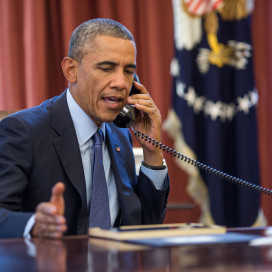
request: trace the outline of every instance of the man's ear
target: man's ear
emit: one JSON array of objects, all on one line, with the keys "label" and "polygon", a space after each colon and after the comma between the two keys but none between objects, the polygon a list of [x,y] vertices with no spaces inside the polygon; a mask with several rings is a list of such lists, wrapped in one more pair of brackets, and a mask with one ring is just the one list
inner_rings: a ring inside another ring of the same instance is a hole
[{"label": "man's ear", "polygon": [[76,61],[69,57],[65,57],[62,62],[61,64],[64,75],[69,82],[70,83],[75,83],[77,80],[77,65],[78,65],[77,61]]}]

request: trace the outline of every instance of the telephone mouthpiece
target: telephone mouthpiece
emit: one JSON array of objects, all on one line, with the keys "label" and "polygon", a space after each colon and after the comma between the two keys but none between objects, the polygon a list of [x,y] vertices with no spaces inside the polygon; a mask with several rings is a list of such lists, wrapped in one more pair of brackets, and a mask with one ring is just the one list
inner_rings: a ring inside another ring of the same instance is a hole
[{"label": "telephone mouthpiece", "polygon": [[123,128],[128,128],[133,125],[134,122],[136,118],[137,112],[138,111],[134,106],[130,105],[125,105],[125,106],[120,112],[117,117],[113,122],[116,126]]}]

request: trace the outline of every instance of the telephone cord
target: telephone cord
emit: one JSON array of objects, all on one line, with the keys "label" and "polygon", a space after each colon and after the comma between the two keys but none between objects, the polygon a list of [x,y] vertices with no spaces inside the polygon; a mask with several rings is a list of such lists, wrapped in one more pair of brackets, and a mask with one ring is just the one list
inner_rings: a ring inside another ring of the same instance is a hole
[{"label": "telephone cord", "polygon": [[220,171],[200,162],[182,154],[165,145],[138,131],[136,131],[130,126],[131,130],[132,130],[134,135],[141,138],[155,146],[165,152],[169,153],[173,156],[198,168],[211,174],[219,177],[222,179],[232,183],[237,184],[252,190],[260,192],[265,194],[272,195],[272,190],[263,187],[246,181],[230,175]]}]

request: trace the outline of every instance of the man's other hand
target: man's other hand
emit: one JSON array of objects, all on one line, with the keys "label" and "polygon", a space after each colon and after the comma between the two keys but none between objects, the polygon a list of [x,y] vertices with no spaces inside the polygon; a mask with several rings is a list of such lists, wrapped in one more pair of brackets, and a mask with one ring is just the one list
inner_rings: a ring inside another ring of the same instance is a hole
[{"label": "man's other hand", "polygon": [[65,188],[64,184],[62,182],[58,182],[52,189],[52,194],[49,202],[44,202],[39,204],[36,209],[35,216],[35,224],[31,231],[31,235],[35,237],[56,238],[61,238],[67,230],[66,219],[63,217],[64,213],[65,205],[63,195]]}]

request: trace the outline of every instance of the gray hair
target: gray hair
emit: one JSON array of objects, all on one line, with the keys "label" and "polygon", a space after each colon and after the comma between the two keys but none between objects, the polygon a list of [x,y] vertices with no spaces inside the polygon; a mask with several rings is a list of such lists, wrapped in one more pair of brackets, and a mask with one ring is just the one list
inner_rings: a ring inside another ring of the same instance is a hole
[{"label": "gray hair", "polygon": [[130,40],[134,42],[136,48],[135,40],[132,35],[128,29],[123,25],[113,20],[109,19],[101,18],[96,19],[88,20],[77,27],[73,32],[70,40],[69,47],[68,56],[80,62],[85,54],[88,53],[91,48],[94,48],[95,44],[94,42],[97,35],[101,35],[110,36],[126,40]]}]

